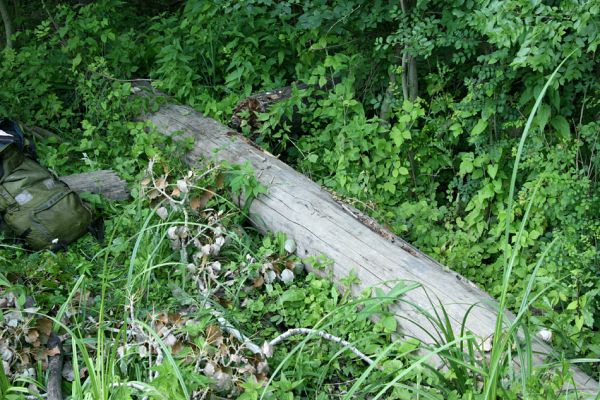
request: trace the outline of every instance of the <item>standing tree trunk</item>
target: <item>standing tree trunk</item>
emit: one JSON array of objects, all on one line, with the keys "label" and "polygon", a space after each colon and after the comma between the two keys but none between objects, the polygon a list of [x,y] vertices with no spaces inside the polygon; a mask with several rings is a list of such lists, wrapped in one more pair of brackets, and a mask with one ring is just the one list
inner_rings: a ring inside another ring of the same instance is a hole
[{"label": "standing tree trunk", "polygon": [[[415,57],[409,53],[407,48],[405,46],[402,58],[402,84],[404,100],[414,101],[417,98],[418,94],[417,66]],[[401,8],[404,14],[407,15],[409,6],[406,4],[408,0],[401,0]]]},{"label": "standing tree trunk", "polygon": [[6,48],[12,48],[12,42],[11,37],[14,33],[12,24],[9,13],[4,0],[0,0],[0,13],[2,17],[4,25],[6,38]]}]

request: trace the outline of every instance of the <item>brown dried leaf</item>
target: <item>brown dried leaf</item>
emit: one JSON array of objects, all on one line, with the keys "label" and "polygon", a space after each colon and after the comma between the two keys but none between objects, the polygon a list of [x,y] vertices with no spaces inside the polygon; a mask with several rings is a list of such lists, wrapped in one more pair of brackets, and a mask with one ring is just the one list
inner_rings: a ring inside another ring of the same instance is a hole
[{"label": "brown dried leaf", "polygon": [[220,328],[216,325],[209,325],[206,329],[206,339],[207,343],[211,344],[220,343],[222,342],[222,332]]},{"label": "brown dried leaf", "polygon": [[172,192],[171,195],[172,197],[176,197],[179,198],[181,194],[181,192],[179,188],[177,187],[175,187]]},{"label": "brown dried leaf", "polygon": [[168,315],[168,319],[171,324],[174,325],[180,325],[182,322],[182,315],[179,313],[169,313]]},{"label": "brown dried leaf", "polygon": [[179,340],[173,345],[171,350],[173,355],[175,355],[181,351],[185,345],[180,341]]},{"label": "brown dried leaf", "polygon": [[60,350],[58,346],[55,347],[47,350],[47,356],[50,357],[55,356],[60,354]]},{"label": "brown dried leaf", "polygon": [[263,286],[264,282],[264,278],[261,276],[259,276],[255,281],[254,279],[253,286],[255,288],[259,288]]},{"label": "brown dried leaf", "polygon": [[206,207],[206,206],[210,199],[212,199],[215,195],[215,189],[211,187],[210,187],[206,189],[205,188],[203,194],[199,197],[201,197],[201,206],[202,208]]},{"label": "brown dried leaf", "polygon": [[149,185],[151,181],[150,177],[145,177],[143,180],[142,178],[141,185],[145,187]]},{"label": "brown dried leaf", "polygon": [[162,190],[166,188],[167,184],[167,182],[165,178],[163,177],[161,177],[156,180],[156,188],[160,189]]},{"label": "brown dried leaf", "polygon": [[196,211],[198,211],[200,208],[201,201],[200,197],[194,197],[196,198],[192,198],[190,202],[190,206],[191,210]]},{"label": "brown dried leaf", "polygon": [[158,190],[154,189],[152,189],[152,190],[148,192],[147,197],[151,200],[153,200],[160,196],[160,192]]},{"label": "brown dried leaf", "polygon": [[37,320],[36,327],[39,332],[46,336],[50,336],[52,332],[53,322],[53,321],[48,318],[41,318]]},{"label": "brown dried leaf", "polygon": [[158,320],[160,321],[164,324],[168,324],[169,320],[169,317],[167,313],[161,313],[160,315],[159,313]]},{"label": "brown dried leaf", "polygon": [[25,341],[30,344],[37,344],[37,346],[39,346],[39,342],[38,339],[40,335],[38,331],[35,329],[30,329],[25,336]]},{"label": "brown dried leaf", "polygon": [[222,189],[224,187],[225,179],[225,175],[221,173],[219,173],[215,179],[215,184],[218,189]]}]

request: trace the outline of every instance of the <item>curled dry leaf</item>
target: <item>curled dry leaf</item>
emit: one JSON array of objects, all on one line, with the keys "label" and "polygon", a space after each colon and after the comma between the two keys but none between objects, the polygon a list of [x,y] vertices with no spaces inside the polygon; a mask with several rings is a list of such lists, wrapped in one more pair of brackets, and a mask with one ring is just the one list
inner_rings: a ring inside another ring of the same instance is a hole
[{"label": "curled dry leaf", "polygon": [[273,282],[276,278],[276,275],[275,271],[271,270],[268,270],[264,275],[264,281],[269,284]]},{"label": "curled dry leaf", "polygon": [[294,278],[294,274],[291,270],[287,269],[285,269],[281,272],[280,277],[280,279],[287,285],[291,284],[293,282]]},{"label": "curled dry leaf", "polygon": [[138,346],[138,353],[141,358],[146,358],[148,355],[148,349],[145,344],[141,344],[143,345]]},{"label": "curled dry leaf", "polygon": [[156,188],[160,190],[164,190],[167,186],[167,182],[165,177],[164,176],[159,178],[156,181]]},{"label": "curled dry leaf", "polygon": [[169,334],[164,340],[165,345],[169,346],[167,347],[172,347],[177,343],[177,339],[173,334]]},{"label": "curled dry leaf", "polygon": [[291,254],[295,252],[297,247],[295,241],[291,239],[287,239],[284,244],[284,249],[285,249],[287,253]]},{"label": "curled dry leaf", "polygon": [[210,344],[219,344],[221,343],[223,338],[222,333],[222,332],[219,326],[215,325],[208,325],[206,329],[206,342]]},{"label": "curled dry leaf", "polygon": [[184,180],[178,180],[177,183],[177,187],[180,191],[180,192],[185,194],[186,193],[189,191],[187,182]]},{"label": "curled dry leaf", "polygon": [[493,335],[491,335],[486,338],[486,339],[483,340],[482,345],[482,350],[487,353],[491,352],[493,343]]},{"label": "curled dry leaf", "polygon": [[210,377],[214,376],[216,369],[214,364],[210,362],[209,362],[205,365],[204,370],[204,374],[209,377]]},{"label": "curled dry leaf", "polygon": [[551,330],[545,328],[538,331],[537,336],[544,341],[548,343],[550,343],[552,340],[553,335]]},{"label": "curled dry leaf", "polygon": [[165,207],[161,207],[156,210],[156,214],[163,220],[166,220],[168,217],[168,212],[166,208]]},{"label": "curled dry leaf", "polygon": [[173,226],[167,229],[167,237],[172,240],[174,240],[178,239],[177,231],[177,227]]},{"label": "curled dry leaf", "polygon": [[25,336],[25,341],[30,344],[35,344],[38,340],[40,335],[38,331],[35,329],[30,329]]},{"label": "curled dry leaf", "polygon": [[258,278],[254,280],[253,285],[254,288],[259,288],[264,285],[265,282],[263,277],[261,276],[258,277]]},{"label": "curled dry leaf", "polygon": [[193,198],[190,203],[190,208],[194,211],[198,211],[205,208],[211,198],[215,195],[214,191],[213,191],[209,189],[204,189],[203,193],[198,197]]},{"label": "curled dry leaf", "polygon": [[153,200],[160,196],[160,192],[158,190],[154,189],[152,189],[147,195],[147,197],[151,200]]}]

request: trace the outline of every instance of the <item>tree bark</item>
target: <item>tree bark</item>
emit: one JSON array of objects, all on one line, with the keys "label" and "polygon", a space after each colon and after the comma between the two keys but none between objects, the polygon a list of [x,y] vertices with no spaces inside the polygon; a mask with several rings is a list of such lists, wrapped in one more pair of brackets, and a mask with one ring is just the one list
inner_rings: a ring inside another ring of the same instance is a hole
[{"label": "tree bark", "polygon": [[[440,339],[434,326],[420,309],[433,314],[443,306],[457,337],[460,335],[463,319],[469,313],[465,328],[483,341],[492,335],[495,327],[497,303],[487,294],[470,281],[436,262],[356,210],[337,201],[317,184],[271,155],[259,149],[227,127],[185,106],[165,104],[158,111],[149,113],[143,117],[152,121],[159,131],[177,141],[192,138],[196,143],[184,158],[190,166],[200,166],[205,160],[224,161],[231,163],[250,163],[260,183],[268,188],[268,193],[254,200],[249,209],[249,219],[261,232],[283,232],[297,243],[297,255],[304,260],[308,269],[321,276],[330,277],[338,284],[352,272],[360,281],[350,289],[356,296],[365,289],[379,287],[387,292],[400,282],[416,282],[422,286],[409,292],[391,307],[405,336],[414,337],[426,343],[432,343]],[[596,393],[599,384],[573,366],[575,384],[579,390]],[[534,338],[534,362],[539,365],[545,362],[544,354],[550,354],[551,347]],[[324,255],[332,262],[325,268],[319,268],[315,263],[315,259]],[[136,89],[138,95],[147,95],[144,90]]]},{"label": "tree bark", "polygon": [[[236,129],[240,129],[243,124],[247,124],[254,128],[258,128],[257,113],[265,113],[273,104],[291,97],[293,89],[293,86],[288,86],[282,88],[255,94],[252,95],[239,102],[234,109],[230,122],[231,126]],[[304,89],[308,88],[308,85],[300,83],[295,86],[299,89]]]},{"label": "tree bark", "polygon": [[13,46],[11,37],[14,32],[11,19],[6,6],[4,0],[0,0],[0,13],[2,17],[4,25],[6,38],[6,48],[12,48]]},{"label": "tree bark", "polygon": [[83,173],[60,177],[60,179],[68,185],[74,192],[87,192],[95,194],[99,194],[110,200],[125,200],[129,198],[129,193],[127,189],[127,183],[122,179],[112,170],[101,170],[91,172]]},{"label": "tree bark", "polygon": [[[409,53],[407,48],[403,48],[402,65],[402,87],[404,100],[414,101],[418,96],[418,87],[417,66],[415,57]],[[407,4],[410,0],[401,0],[401,9],[406,16],[411,5]]]},{"label": "tree bark", "polygon": [[[237,104],[233,112],[230,122],[230,126],[239,130],[245,124],[249,125],[252,129],[258,128],[260,124],[257,119],[257,113],[262,113],[267,112],[272,105],[276,103],[290,98],[293,92],[294,87],[300,90],[306,89],[312,87],[316,89],[328,89],[333,87],[336,83],[336,79],[329,79],[323,86],[317,85],[312,86],[304,83],[297,83],[293,85],[280,88],[269,91],[254,94],[244,99]],[[296,127],[300,122],[297,114],[294,111],[291,123]]]}]

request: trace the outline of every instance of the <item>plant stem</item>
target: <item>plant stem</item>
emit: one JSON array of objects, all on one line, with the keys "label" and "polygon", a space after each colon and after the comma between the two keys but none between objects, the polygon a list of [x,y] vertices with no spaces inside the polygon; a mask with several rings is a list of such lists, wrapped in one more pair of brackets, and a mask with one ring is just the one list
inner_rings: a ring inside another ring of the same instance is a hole
[{"label": "plant stem", "polygon": [[349,342],[339,337],[330,334],[326,332],[307,328],[293,328],[295,329],[290,329],[269,342],[269,345],[273,347],[290,337],[300,335],[314,335],[333,342],[340,344],[349,350],[369,365],[375,365],[375,361],[363,353]]}]

